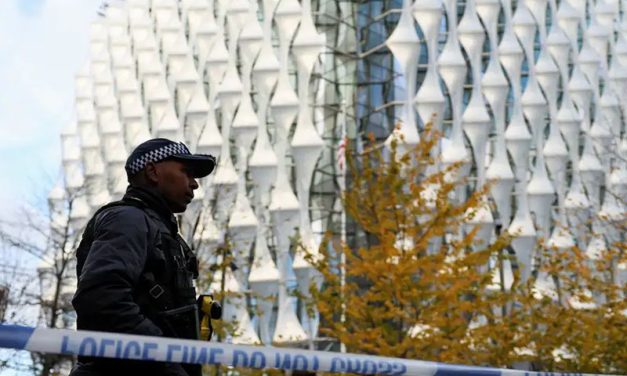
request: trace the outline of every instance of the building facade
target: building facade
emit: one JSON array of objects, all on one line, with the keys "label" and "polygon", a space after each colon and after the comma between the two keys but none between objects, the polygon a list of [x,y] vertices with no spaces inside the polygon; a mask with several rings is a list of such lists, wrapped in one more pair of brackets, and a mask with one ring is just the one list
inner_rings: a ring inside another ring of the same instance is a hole
[{"label": "building facade", "polygon": [[[152,136],[184,141],[196,152],[219,156],[217,172],[202,180],[200,191],[181,220],[181,233],[192,243],[205,265],[221,263],[218,247],[228,242],[238,269],[213,274],[205,289],[244,293],[226,302],[225,320],[237,320],[237,335],[224,339],[237,343],[286,343],[315,345],[319,319],[308,315],[290,291],[296,289],[307,296],[310,282],[320,280],[295,243],[315,252],[326,229],[344,233],[338,191],[346,183],[337,163],[339,142],[346,136],[358,145],[370,132],[382,143],[398,131],[411,146],[419,142],[424,123],[432,122],[443,134],[440,159],[445,163],[463,162],[471,191],[491,182],[490,205],[473,219],[488,240],[496,230],[518,234],[511,244],[525,279],[533,272],[537,238],[552,247],[580,246],[592,259],[605,245],[625,234],[601,228],[603,222],[624,220],[627,191],[627,140],[625,134],[627,83],[627,20],[623,15],[625,3],[617,0],[467,0],[312,1],[308,0],[129,0],[109,4],[102,17],[91,26],[89,61],[76,77],[76,120],[62,132],[63,180],[50,194],[52,208],[64,199],[64,192],[79,192],[68,218],[78,230],[98,207],[123,195],[127,184],[123,165],[130,150]],[[550,290],[550,280],[538,278],[539,287]],[[620,278],[625,278],[624,265],[618,265]],[[348,241],[359,241],[352,231]]]}]

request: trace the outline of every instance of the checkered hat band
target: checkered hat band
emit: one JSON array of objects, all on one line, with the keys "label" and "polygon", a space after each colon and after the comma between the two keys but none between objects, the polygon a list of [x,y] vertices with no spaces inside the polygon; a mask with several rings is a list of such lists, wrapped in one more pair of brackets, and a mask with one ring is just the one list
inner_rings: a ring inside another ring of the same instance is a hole
[{"label": "checkered hat band", "polygon": [[132,175],[142,170],[150,162],[158,162],[175,155],[189,155],[191,154],[185,145],[181,143],[173,143],[151,151],[150,151],[135,159],[127,165],[128,172]]}]

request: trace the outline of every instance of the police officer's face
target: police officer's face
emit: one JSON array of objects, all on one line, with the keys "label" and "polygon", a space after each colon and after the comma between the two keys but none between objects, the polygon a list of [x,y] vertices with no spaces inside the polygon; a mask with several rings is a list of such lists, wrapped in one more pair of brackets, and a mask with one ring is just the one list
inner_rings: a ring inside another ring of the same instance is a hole
[{"label": "police officer's face", "polygon": [[158,189],[165,199],[173,213],[178,213],[183,212],[194,197],[193,191],[199,187],[191,169],[184,163],[174,160],[168,160],[154,164],[154,180]]}]

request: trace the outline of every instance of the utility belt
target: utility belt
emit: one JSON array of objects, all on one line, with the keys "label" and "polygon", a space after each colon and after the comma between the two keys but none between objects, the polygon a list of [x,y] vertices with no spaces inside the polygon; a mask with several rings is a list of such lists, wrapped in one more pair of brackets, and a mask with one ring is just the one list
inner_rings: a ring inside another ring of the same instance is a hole
[{"label": "utility belt", "polygon": [[200,339],[200,323],[198,311],[196,303],[168,310],[155,313],[158,324],[160,324],[166,335],[177,338],[192,339]]}]

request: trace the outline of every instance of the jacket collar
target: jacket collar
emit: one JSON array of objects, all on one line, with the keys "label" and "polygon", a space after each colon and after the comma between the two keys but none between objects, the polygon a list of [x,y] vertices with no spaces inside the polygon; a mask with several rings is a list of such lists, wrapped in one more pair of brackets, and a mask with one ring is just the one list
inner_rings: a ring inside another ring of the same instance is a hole
[{"label": "jacket collar", "polygon": [[174,235],[178,233],[178,223],[175,216],[169,208],[164,198],[156,189],[149,187],[142,187],[129,185],[125,194],[122,200],[125,201],[134,200],[138,200],[148,208],[156,212],[172,233]]}]

